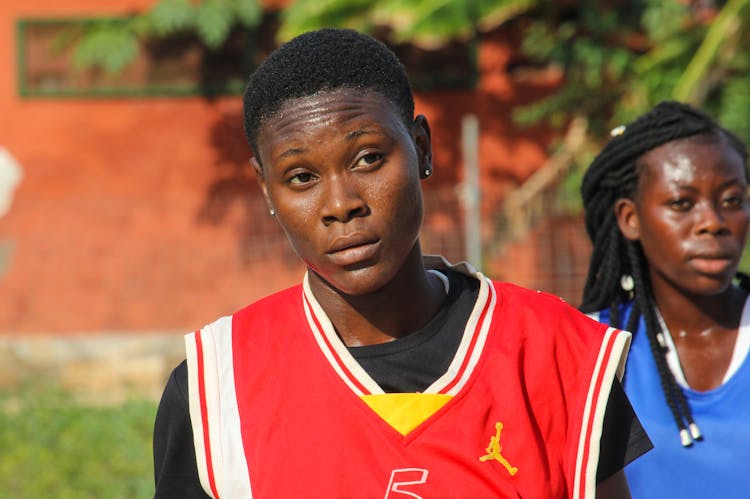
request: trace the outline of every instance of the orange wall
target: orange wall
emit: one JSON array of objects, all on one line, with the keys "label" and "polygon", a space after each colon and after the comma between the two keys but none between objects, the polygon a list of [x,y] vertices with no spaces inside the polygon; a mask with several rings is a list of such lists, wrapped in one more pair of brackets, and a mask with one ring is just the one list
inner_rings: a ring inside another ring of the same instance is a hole
[{"label": "orange wall", "polygon": [[[302,271],[264,210],[246,163],[250,153],[241,132],[239,97],[230,97],[209,101],[201,98],[21,99],[16,88],[15,22],[24,17],[78,17],[121,14],[150,5],[151,0],[92,0],[71,2],[28,0],[24,2],[0,2],[0,67],[13,69],[0,72],[0,144],[10,151],[25,171],[9,213],[0,219],[0,247],[11,250],[0,276],[0,333],[184,330],[194,329],[263,295],[296,282]],[[478,114],[482,129],[480,148],[485,215],[488,220],[506,191],[516,185],[545,160],[545,133],[514,130],[508,116],[512,104],[531,98],[552,84],[545,81],[535,87],[508,79],[506,69],[514,42],[498,32],[483,43],[480,53],[481,84],[476,92],[418,94],[417,111],[427,115],[433,126],[437,175],[426,184],[426,190],[460,181],[460,121],[466,110]],[[428,226],[439,226],[440,214],[428,215]]]}]

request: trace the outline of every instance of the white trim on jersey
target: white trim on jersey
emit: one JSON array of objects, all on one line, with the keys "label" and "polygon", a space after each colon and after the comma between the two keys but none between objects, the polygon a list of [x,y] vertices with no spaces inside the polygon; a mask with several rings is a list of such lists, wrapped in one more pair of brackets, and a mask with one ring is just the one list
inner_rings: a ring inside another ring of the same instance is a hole
[{"label": "white trim on jersey", "polygon": [[[232,334],[232,316],[222,318],[198,332],[186,335],[188,370],[189,409],[192,423],[199,477],[203,488],[210,497],[252,497],[251,481],[242,440],[240,420],[235,389]],[[625,332],[609,327],[601,344],[586,396],[576,455],[573,499],[592,499],[596,494],[596,471],[599,458],[599,444],[608,397],[615,376],[622,377],[631,335]],[[483,352],[498,299],[494,284],[470,266],[460,264],[450,267],[478,278],[480,283],[479,293],[456,354],[447,372],[432,384],[424,393],[444,393],[452,395],[459,393],[473,373]],[[301,291],[306,320],[320,349],[336,374],[358,395],[384,393],[381,389],[356,361],[336,333],[332,324],[311,292],[306,274]]]},{"label": "white trim on jersey", "polygon": [[631,339],[631,334],[611,327],[605,333],[590,383],[583,415],[576,461],[573,499],[595,498],[596,490],[596,473],[599,460],[600,442],[605,412],[611,387],[616,375],[620,380],[623,374],[628,350]]},{"label": "white trim on jersey", "polygon": [[309,274],[306,273],[303,280],[303,300],[305,313],[309,326],[320,349],[334,370],[350,389],[359,396],[367,394],[383,394],[384,392],[379,386],[366,372],[353,357],[338,336],[330,320],[314,296],[309,284]]},{"label": "white trim on jersey", "polygon": [[[252,498],[252,494],[249,473],[242,441],[240,420],[235,389],[232,344],[232,316],[225,316],[198,332],[186,335],[191,424],[192,423],[200,481],[207,494],[212,497],[237,497]],[[202,370],[203,391],[198,380]],[[208,427],[208,446],[204,443]]]},{"label": "white trim on jersey", "polygon": [[[741,366],[750,353],[750,296],[748,296],[744,303],[739,327],[731,360],[722,380],[722,385],[728,382],[729,380]],[[679,357],[671,334],[658,308],[656,308],[657,316],[662,328],[667,349],[665,356],[668,366],[679,385],[685,388],[690,388],[683,371]],[[600,312],[592,312],[587,315],[595,320],[599,321]]]},{"label": "white trim on jersey", "polygon": [[[750,351],[750,295],[745,299],[731,360],[722,380],[721,384],[726,384],[744,362]],[[665,356],[668,366],[672,372],[678,384],[684,388],[690,388],[683,370],[672,335],[665,321],[658,308],[655,308],[662,330],[667,348]]]},{"label": "white trim on jersey", "polygon": [[750,296],[747,297],[743,309],[732,358],[723,379],[722,383],[727,383],[744,362],[750,352]]},{"label": "white trim on jersey", "polygon": [[[467,382],[475,367],[483,351],[496,301],[496,293],[494,287],[481,273],[475,272],[474,275],[479,279],[480,287],[476,302],[467,322],[462,339],[454,358],[445,374],[437,379],[424,393],[439,393],[451,384],[455,382],[444,394],[456,395]],[[462,370],[463,363],[468,357],[468,362]]]},{"label": "white trim on jersey", "polygon": [[[447,371],[422,393],[440,393],[455,395],[463,388],[473,372],[483,351],[496,301],[496,292],[488,279],[468,265],[451,266],[451,268],[468,274],[478,279],[480,283],[479,294],[466,326],[458,349]],[[321,351],[337,374],[357,396],[372,394],[384,394],[383,390],[359,364],[338,336],[332,324],[310,289],[308,273],[303,278],[303,300],[306,317],[314,337]]]},{"label": "white trim on jersey", "polygon": [[196,458],[197,467],[200,483],[209,496],[213,497],[208,476],[203,430],[199,390],[199,373],[197,368],[192,368],[192,366],[197,366],[197,353],[195,333],[190,333],[185,336],[186,355],[188,367],[187,371],[188,377],[188,388],[189,408]]}]

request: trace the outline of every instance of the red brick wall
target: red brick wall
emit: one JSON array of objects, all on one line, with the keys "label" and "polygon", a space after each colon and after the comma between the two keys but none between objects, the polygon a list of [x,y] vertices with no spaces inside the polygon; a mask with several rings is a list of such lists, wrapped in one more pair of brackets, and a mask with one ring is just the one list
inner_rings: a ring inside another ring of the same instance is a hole
[{"label": "red brick wall", "polygon": [[573,306],[578,306],[581,302],[588,264],[591,253],[591,245],[586,234],[582,216],[560,215],[544,220],[535,227],[521,240],[511,242],[505,246],[496,259],[491,262],[489,271],[498,279],[510,281],[524,286],[547,291],[562,297]]},{"label": "red brick wall", "polygon": [[[298,281],[303,272],[261,202],[246,162],[251,152],[244,142],[239,119],[241,104],[237,96],[209,101],[199,98],[21,99],[16,86],[15,22],[22,17],[77,17],[120,14],[149,5],[151,0],[88,0],[84,1],[28,0],[24,2],[0,2],[0,67],[12,69],[0,72],[0,144],[9,150],[23,167],[24,175],[9,213],[0,220],[0,246],[10,253],[0,271],[0,333],[184,330],[194,329],[263,295]],[[506,68],[513,52],[514,41],[499,32],[483,41],[479,61],[482,77],[476,92],[418,94],[416,107],[432,121],[437,174],[426,185],[429,210],[425,231],[426,251],[446,251],[451,258],[461,258],[460,219],[456,203],[445,203],[461,176],[460,121],[466,111],[476,112],[481,124],[480,153],[484,194],[483,211],[488,221],[505,193],[543,163],[548,136],[540,131],[516,130],[509,121],[511,105],[528,100],[555,83],[542,81],[535,85],[509,79]]]}]

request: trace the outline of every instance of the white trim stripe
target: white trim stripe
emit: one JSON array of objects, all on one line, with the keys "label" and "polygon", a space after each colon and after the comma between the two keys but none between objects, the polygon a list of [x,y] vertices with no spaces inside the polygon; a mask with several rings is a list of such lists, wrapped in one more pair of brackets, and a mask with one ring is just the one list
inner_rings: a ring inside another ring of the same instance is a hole
[{"label": "white trim stripe", "polygon": [[205,405],[206,409],[206,418],[203,431],[208,431],[211,464],[216,492],[221,498],[222,494],[218,491],[223,491],[222,468],[221,418],[219,391],[219,384],[216,347],[214,338],[209,326],[201,331],[200,335],[203,354],[203,372]]},{"label": "white trim stripe", "polygon": [[206,328],[203,333],[210,332],[215,346],[219,369],[217,373],[218,377],[221,419],[221,425],[218,437],[215,441],[212,433],[212,441],[222,444],[216,451],[221,452],[223,467],[215,459],[214,472],[215,476],[221,476],[220,496],[228,498],[252,498],[251,483],[242,439],[240,418],[235,387],[233,356],[232,317],[228,316],[220,319]]},{"label": "white trim stripe", "polygon": [[[479,331],[474,333],[478,336],[476,342],[470,353],[469,363],[464,371],[460,380],[452,389],[448,391],[448,394],[453,395],[457,394],[464,386],[473,372],[482,354],[492,320],[494,310],[496,303],[496,290],[492,284],[487,285],[489,292],[489,304],[482,323],[479,327]],[[480,280],[485,286],[488,282],[488,280],[480,274]]]},{"label": "white trim stripe", "polygon": [[[229,497],[252,497],[248,468],[244,451],[234,378],[232,326],[232,316],[225,316],[199,331],[185,336],[188,371],[188,384],[189,406],[199,478],[204,491],[212,498]],[[204,386],[202,392],[200,385],[201,380]],[[205,415],[201,405],[205,404]],[[213,489],[211,483],[213,477]]]},{"label": "white trim stripe", "polygon": [[615,376],[621,377],[623,371],[627,352],[631,338],[631,334],[609,327],[606,332],[602,342],[588,390],[580,432],[575,471],[573,499],[594,499],[596,492],[596,474],[600,449],[599,445],[602,431],[603,421],[610,389]]},{"label": "white trim stripe", "polygon": [[186,357],[187,361],[189,409],[195,449],[197,468],[200,482],[204,490],[209,496],[213,498],[209,482],[206,460],[202,416],[200,406],[200,398],[198,384],[198,364],[196,344],[196,333],[185,334]]},{"label": "white trim stripe", "polygon": [[[360,396],[368,394],[380,394],[384,393],[380,387],[357,362],[337,335],[331,322],[315,298],[309,286],[309,280],[307,272],[303,280],[303,298],[305,314],[310,328],[320,349],[335,371],[353,392]],[[316,325],[320,323],[320,328]],[[357,382],[361,387],[357,386]]]},{"label": "white trim stripe", "polygon": [[[454,269],[471,275],[479,280],[480,284],[479,294],[473,310],[469,318],[457,351],[447,371],[422,393],[440,393],[447,388],[445,394],[456,395],[463,388],[470,378],[482,354],[492,320],[492,316],[497,299],[494,287],[488,279],[468,265],[458,264]],[[318,346],[336,373],[357,396],[384,393],[382,389],[357,362],[337,335],[331,322],[315,298],[309,286],[309,275],[305,274],[303,281],[303,301],[306,318]]]},{"label": "white trim stripe", "polygon": [[727,383],[729,380],[742,365],[750,352],[750,295],[746,299],[743,309],[732,358],[723,379],[722,384]]},{"label": "white trim stripe", "polygon": [[[467,322],[462,339],[454,358],[445,374],[438,379],[424,393],[438,393],[455,382],[445,394],[456,395],[465,385],[474,370],[483,351],[496,301],[496,293],[494,287],[481,273],[475,272],[474,275],[479,278],[480,287],[475,306]],[[480,326],[479,321],[484,313],[484,320]],[[462,370],[467,357],[468,361],[466,365]]]}]

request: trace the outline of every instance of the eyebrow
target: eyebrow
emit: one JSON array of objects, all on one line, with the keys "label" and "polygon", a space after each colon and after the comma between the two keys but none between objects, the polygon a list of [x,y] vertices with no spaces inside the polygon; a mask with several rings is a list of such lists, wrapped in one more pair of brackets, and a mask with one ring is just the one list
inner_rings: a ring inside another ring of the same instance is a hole
[{"label": "eyebrow", "polygon": [[[347,133],[345,137],[348,142],[364,135],[385,135],[381,131],[369,129],[359,129]],[[285,158],[305,153],[309,149],[305,148],[291,148],[286,150],[279,155],[279,159]]]},{"label": "eyebrow", "polygon": [[733,184],[741,184],[743,179],[741,178],[735,178],[728,180],[720,185],[721,188],[725,188],[730,186]]},{"label": "eyebrow", "polygon": [[303,148],[291,148],[284,151],[284,152],[279,155],[279,160],[280,159],[304,153],[307,149]]},{"label": "eyebrow", "polygon": [[385,135],[382,131],[375,130],[364,128],[366,129],[361,129],[352,131],[346,134],[346,140],[352,140],[361,136],[370,134],[375,135]]},{"label": "eyebrow", "polygon": [[[742,179],[738,178],[732,178],[718,185],[718,189],[724,189],[734,185],[742,183]],[[700,190],[690,185],[679,183],[674,183],[677,188],[696,192]]]}]

